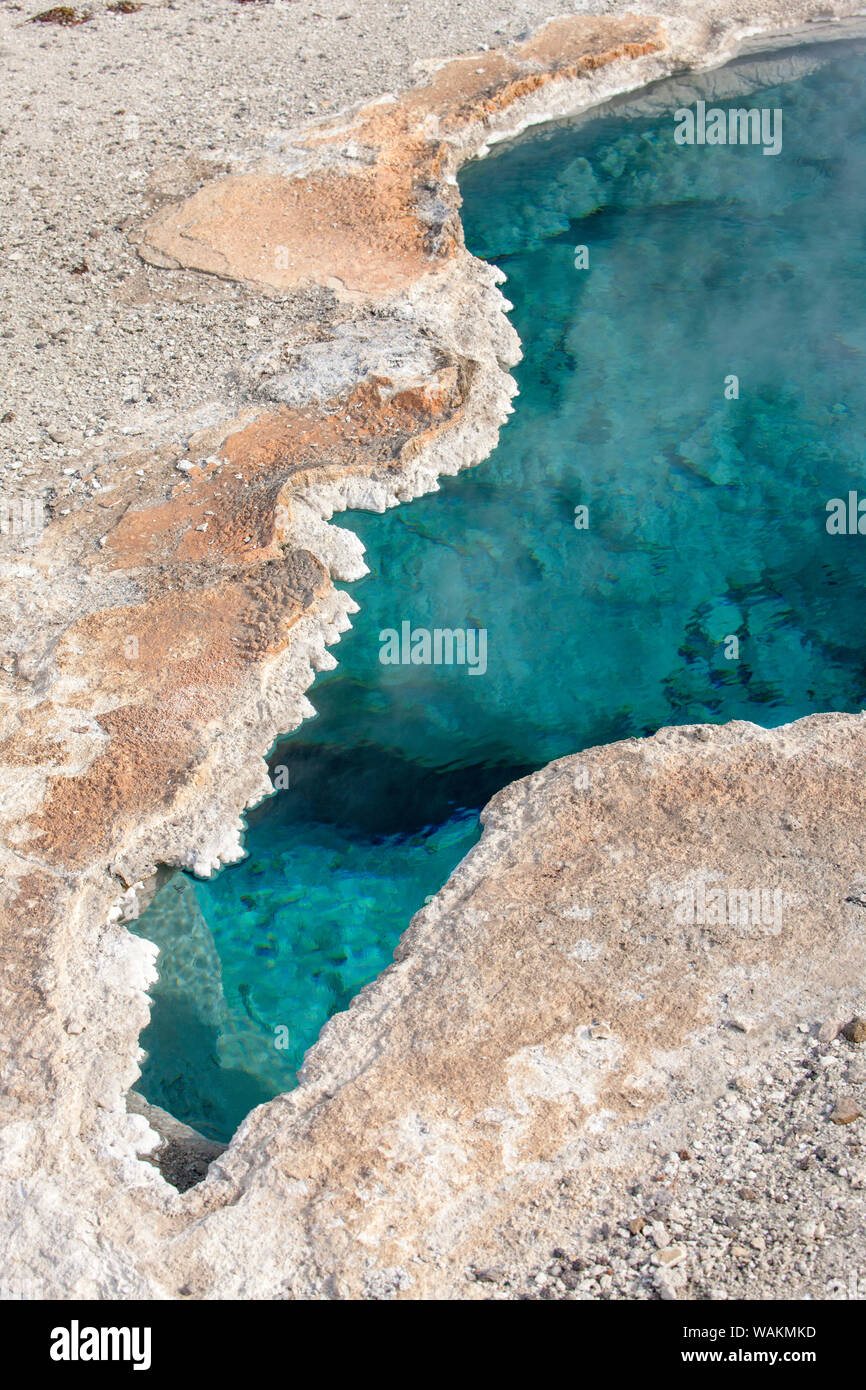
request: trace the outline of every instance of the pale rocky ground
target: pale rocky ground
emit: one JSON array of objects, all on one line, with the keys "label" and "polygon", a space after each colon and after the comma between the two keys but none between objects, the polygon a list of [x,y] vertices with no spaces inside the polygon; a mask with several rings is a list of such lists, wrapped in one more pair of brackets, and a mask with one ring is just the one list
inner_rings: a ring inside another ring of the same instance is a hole
[{"label": "pale rocky ground", "polygon": [[[62,500],[74,487],[84,442],[146,436],[172,411],[207,396],[207,388],[270,344],[292,318],[292,305],[265,301],[232,281],[181,275],[167,279],[139,260],[125,232],[151,201],[150,179],[188,152],[218,162],[228,153],[261,148],[305,120],[404,89],[420,78],[425,60],[501,45],[530,33],[552,14],[659,13],[659,5],[602,0],[552,6],[549,0],[448,0],[444,7],[402,0],[297,0],[242,4],[234,0],[145,0],[136,14],[116,15],[100,0],[77,7],[93,14],[91,22],[70,28],[26,23],[43,6],[0,2],[0,144],[4,174],[0,187],[0,421],[10,410],[15,418],[0,425],[0,481],[8,487],[53,484]],[[820,0],[794,7],[779,0],[759,5],[761,16],[821,18],[834,8]],[[664,12],[737,12],[737,6],[673,1]],[[739,7],[748,27],[751,4]]]},{"label": "pale rocky ground", "polygon": [[[12,546],[0,556],[2,1076],[2,1287],[10,1297],[862,1297],[866,1286],[863,1044],[836,1035],[836,1025],[866,1011],[866,882],[862,870],[864,719],[824,715],[769,734],[747,725],[667,732],[566,759],[501,793],[486,811],[484,839],[402,939],[396,964],[326,1028],[296,1092],[254,1112],[204,1180],[180,1196],[143,1157],[164,1132],[163,1171],[184,1186],[210,1156],[195,1139],[131,1099],[153,953],[125,930],[158,863],[209,869],[238,855],[241,810],[267,788],[263,755],[274,736],[311,712],[303,694],[352,611],[333,583],[363,572],[358,546],[326,523],[333,508],[396,505],[489,453],[509,406],[516,347],[492,273],[463,252],[451,173],[486,140],[686,68],[710,64],[798,25],[857,13],[845,0],[579,5],[600,22],[516,46],[548,16],[547,4],[421,3],[151,4],[124,16],[93,0],[93,20],[72,29],[30,24],[26,7],[0,6],[0,234],[3,367],[0,475],[4,496],[44,492],[51,522],[37,547]],[[368,151],[383,180],[360,222],[335,199],[339,244],[316,257],[319,229],[302,248],[312,271],[303,285],[249,271],[251,248],[299,185],[322,191],[363,189]],[[675,920],[675,892],[694,880],[782,891],[785,911],[773,927],[689,926]],[[469,51],[472,61],[435,75],[428,92],[333,124],[334,112],[421,80],[420,61]],[[385,287],[351,287],[366,241],[376,246]],[[238,215],[251,188],[263,198],[260,222]],[[134,667],[121,653],[130,632],[142,643]]]},{"label": "pale rocky ground", "polygon": [[[396,0],[295,0],[282,4],[240,4],[235,0],[146,0],[138,14],[113,15],[103,0],[93,0],[91,22],[70,29],[24,23],[42,6],[0,4],[0,146],[5,174],[0,185],[0,335],[3,363],[0,381],[0,418],[12,410],[15,419],[0,426],[0,481],[51,482],[63,498],[75,484],[74,469],[85,441],[148,435],[157,419],[199,397],[286,330],[286,303],[265,301],[235,283],[189,276],[167,278],[141,262],[126,238],[126,229],[148,204],[149,180],[171,160],[193,151],[205,159],[262,147],[313,114],[331,113],[406,87],[419,78],[416,62],[502,44],[536,27],[553,12],[545,0],[448,0],[446,15],[439,7]],[[613,7],[600,3],[574,7],[577,12],[602,12]]]},{"label": "pale rocky ground", "polygon": [[684,1126],[685,1147],[664,1152],[628,1185],[609,1185],[595,1193],[589,1213],[566,1214],[548,1263],[529,1273],[525,1262],[471,1271],[496,1297],[587,1298],[685,1297],[703,1299],[767,1298],[862,1299],[866,1296],[864,1249],[866,1161],[860,1126],[851,1129],[830,1121],[840,1096],[851,1095],[866,1103],[866,1061],[844,1037],[821,1043],[818,1026],[801,1023],[776,1040],[765,1059],[762,1052],[731,1048],[728,1089]]}]

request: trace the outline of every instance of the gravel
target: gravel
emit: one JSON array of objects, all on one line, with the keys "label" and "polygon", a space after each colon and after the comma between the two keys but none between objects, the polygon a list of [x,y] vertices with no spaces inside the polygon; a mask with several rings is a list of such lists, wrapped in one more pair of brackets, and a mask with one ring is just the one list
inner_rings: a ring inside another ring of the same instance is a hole
[{"label": "gravel", "polygon": [[[151,0],[134,13],[114,13],[106,3],[87,3],[92,19],[74,26],[30,22],[41,7],[11,4],[0,6],[0,346],[0,484],[8,494],[35,494],[52,487],[62,498],[76,481],[62,467],[146,436],[181,408],[217,397],[220,385],[271,344],[292,314],[288,305],[212,277],[163,270],[144,264],[128,242],[127,231],[171,184],[153,176],[193,152],[218,165],[221,154],[263,149],[270,135],[410,84],[421,76],[416,61],[504,43],[539,25],[550,13],[549,0],[448,0],[447,12],[416,0],[286,0],[242,4],[237,0]],[[609,5],[586,1],[558,8],[602,13]]]},{"label": "gravel", "polygon": [[[467,1271],[468,1281],[484,1281],[484,1297],[500,1299],[690,1299],[864,1299],[866,1290],[866,1049],[840,1035],[822,1042],[819,1023],[793,1026],[777,1043],[771,1064],[756,1068],[734,1053],[728,1090],[680,1135],[679,1146],[662,1152],[639,1184],[622,1191],[614,1179],[599,1182],[590,1205],[573,1197],[567,1185],[552,1195],[547,1211],[533,1214],[540,1229],[559,1234],[532,1268],[517,1251],[513,1269]],[[837,1110],[853,1105],[851,1122],[837,1123]]]}]

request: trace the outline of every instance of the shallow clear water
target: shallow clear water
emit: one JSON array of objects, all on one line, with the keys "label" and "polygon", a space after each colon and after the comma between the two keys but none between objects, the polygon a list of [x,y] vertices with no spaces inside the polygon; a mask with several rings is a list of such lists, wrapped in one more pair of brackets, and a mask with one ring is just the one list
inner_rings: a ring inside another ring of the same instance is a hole
[{"label": "shallow clear water", "polygon": [[[490,460],[427,497],[382,516],[351,514],[345,520],[364,539],[372,574],[351,588],[362,609],[335,651],[340,667],[318,679],[310,695],[320,714],[275,750],[271,761],[289,768],[290,787],[249,814],[248,859],[207,882],[171,882],[135,926],[164,946],[141,1090],[209,1134],[226,1138],[251,1105],[294,1084],[296,1068],[327,1018],[387,965],[409,919],[478,838],[478,809],[500,785],[558,756],[669,724],[746,718],[771,726],[820,709],[858,710],[866,701],[862,615],[866,589],[866,539],[826,533],[826,502],[862,485],[866,333],[866,116],[862,100],[866,60],[846,54],[806,78],[729,104],[783,108],[784,151],[770,158],[755,147],[677,147],[671,112],[630,120],[614,113],[577,127],[548,130],[466,169],[461,181],[468,246],[502,266],[524,350],[516,411]],[[487,669],[380,664],[379,632],[407,620],[416,628],[487,628]],[[590,269],[574,269],[574,247],[589,246]],[[725,400],[725,377],[739,376],[740,399]],[[589,529],[575,529],[574,511],[588,506]]]}]

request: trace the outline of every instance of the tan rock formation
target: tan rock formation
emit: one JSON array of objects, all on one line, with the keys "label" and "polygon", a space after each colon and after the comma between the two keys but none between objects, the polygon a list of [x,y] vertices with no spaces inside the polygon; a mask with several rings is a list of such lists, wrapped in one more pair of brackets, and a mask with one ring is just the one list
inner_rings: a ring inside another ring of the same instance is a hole
[{"label": "tan rock formation", "polygon": [[160,212],[144,227],[139,250],[161,265],[184,266],[285,291],[312,282],[372,296],[392,295],[435,271],[458,250],[460,238],[453,181],[456,151],[479,130],[491,131],[551,84],[571,84],[608,65],[660,52],[664,45],[659,22],[627,15],[624,19],[561,18],[510,52],[477,54],[445,64],[422,88],[362,109],[349,123],[328,123],[299,138],[298,151],[313,150],[320,157],[283,176],[267,167],[210,181],[183,203]]}]

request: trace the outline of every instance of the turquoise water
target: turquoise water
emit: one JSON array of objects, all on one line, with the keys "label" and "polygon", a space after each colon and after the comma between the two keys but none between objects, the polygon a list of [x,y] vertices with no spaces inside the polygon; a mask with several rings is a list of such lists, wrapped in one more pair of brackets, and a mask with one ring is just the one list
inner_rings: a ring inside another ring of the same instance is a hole
[{"label": "turquoise water", "polygon": [[[465,169],[461,181],[467,244],[504,268],[524,353],[515,412],[490,460],[429,496],[382,516],[351,514],[344,520],[365,542],[371,574],[351,588],[362,609],[335,651],[340,666],[318,678],[310,695],[319,715],[275,749],[271,762],[289,769],[290,786],[250,813],[246,860],[206,882],[170,882],[136,926],[165,946],[141,1085],[144,1093],[209,1134],[226,1138],[252,1104],[288,1086],[325,1020],[389,963],[399,934],[479,836],[478,810],[498,787],[557,756],[676,723],[747,718],[769,727],[821,709],[858,710],[866,701],[862,616],[866,590],[866,539],[827,534],[826,502],[865,485],[863,424],[866,407],[866,125],[863,56],[847,53],[807,77],[732,104],[784,109],[784,146],[774,158],[753,147],[687,147],[674,144],[672,110],[636,118],[613,112],[578,126],[551,128]],[[486,628],[488,667],[381,665],[379,632],[408,620],[416,628]],[[207,989],[195,986],[189,942],[207,959]],[[576,245],[589,247],[589,270],[574,269]],[[726,377],[739,377],[739,398],[725,399]],[[574,526],[577,506],[588,507],[588,528]]]}]

